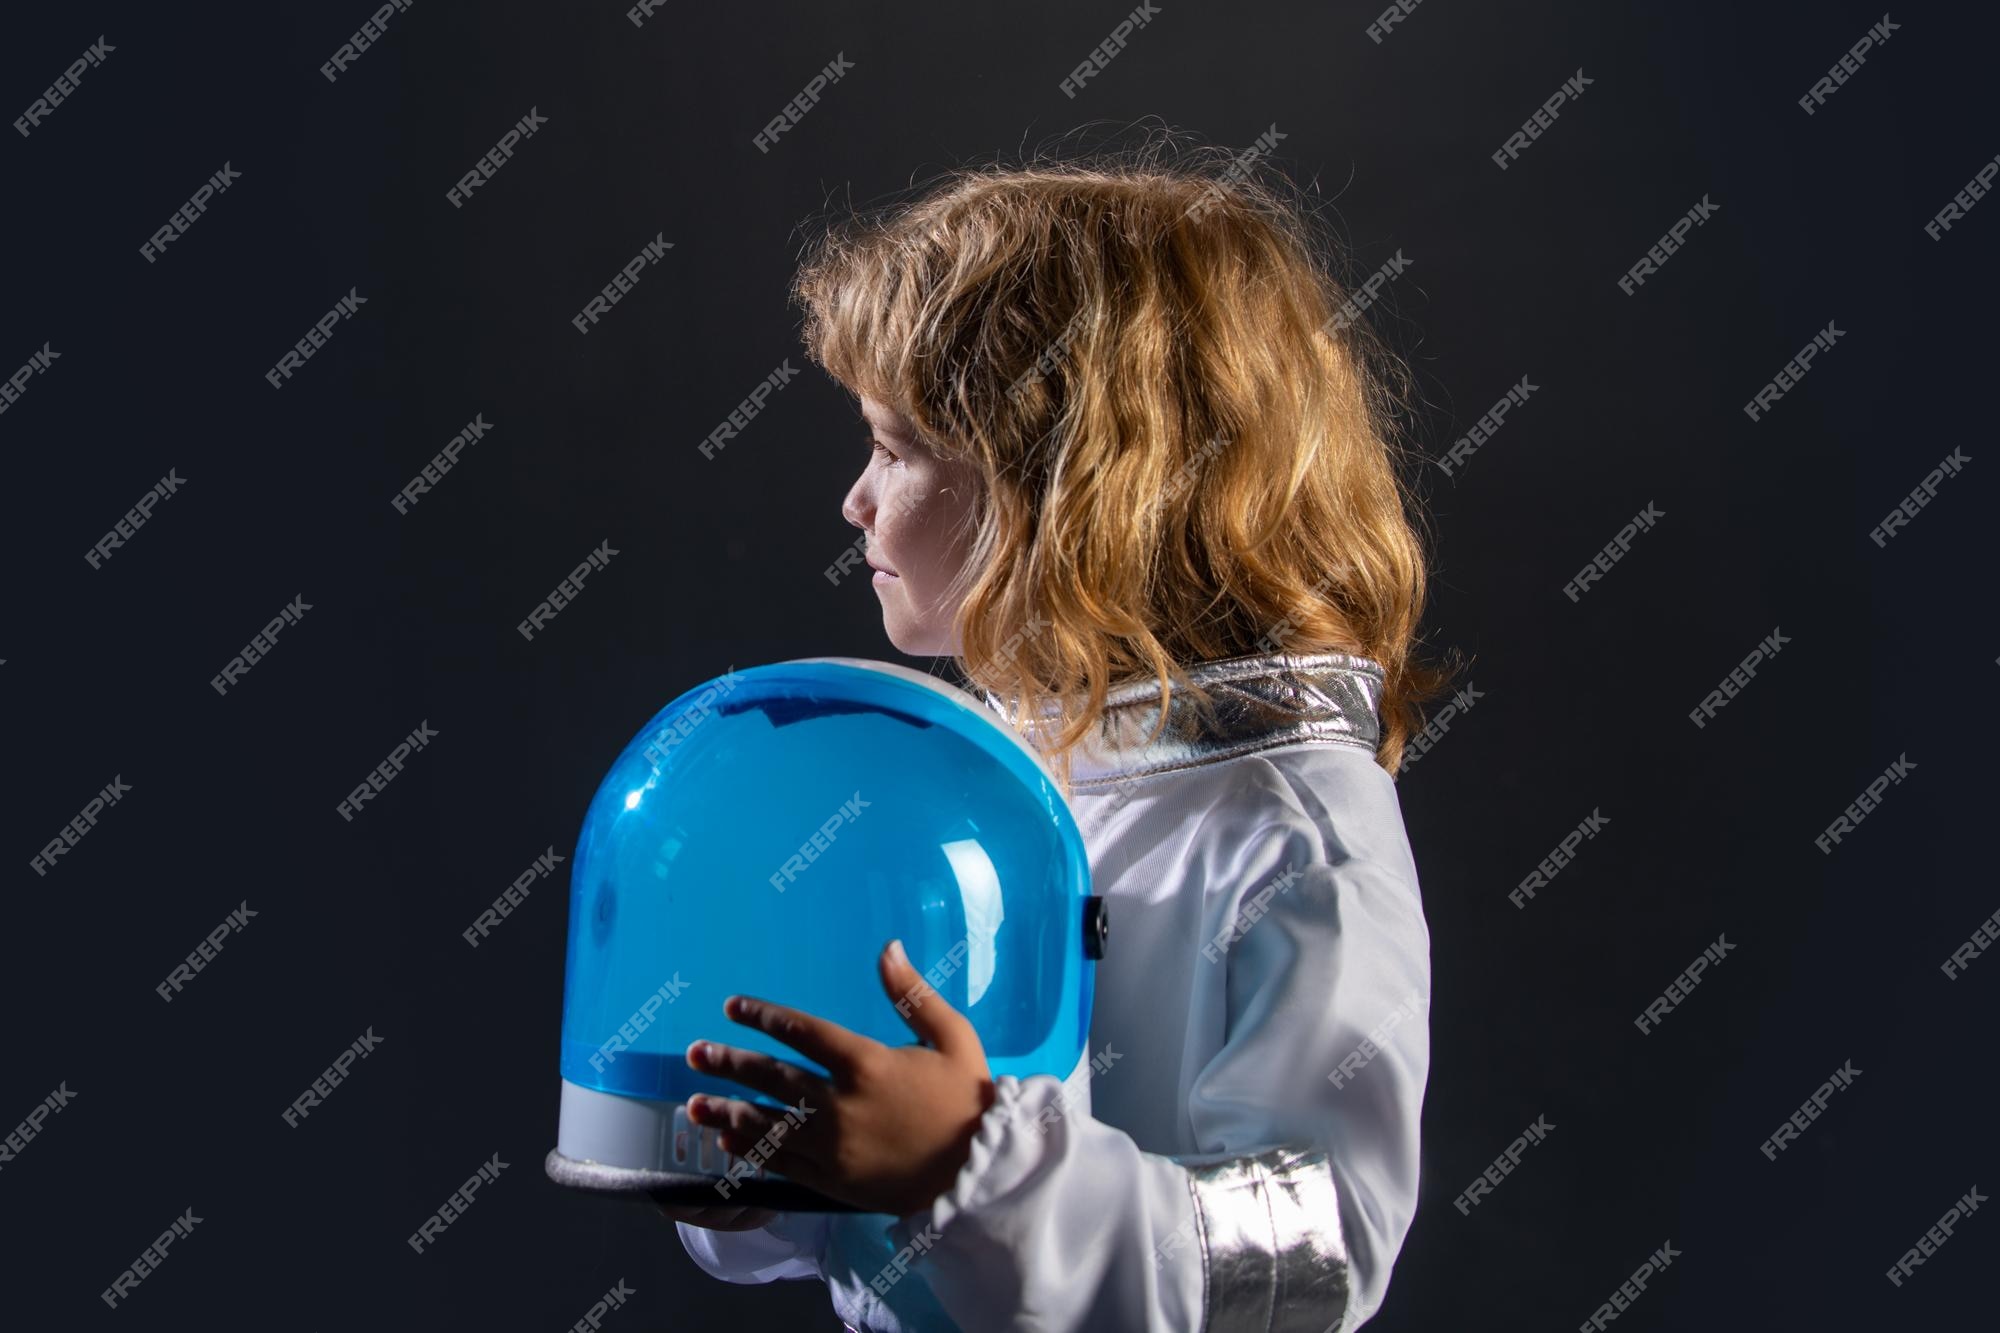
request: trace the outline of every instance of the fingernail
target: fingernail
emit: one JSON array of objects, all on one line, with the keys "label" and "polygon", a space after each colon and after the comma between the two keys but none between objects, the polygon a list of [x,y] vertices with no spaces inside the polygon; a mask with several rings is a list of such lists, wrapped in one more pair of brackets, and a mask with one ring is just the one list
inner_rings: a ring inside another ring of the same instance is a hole
[{"label": "fingernail", "polygon": [[899,963],[905,964],[909,961],[899,938],[891,941],[889,948],[893,958]]}]

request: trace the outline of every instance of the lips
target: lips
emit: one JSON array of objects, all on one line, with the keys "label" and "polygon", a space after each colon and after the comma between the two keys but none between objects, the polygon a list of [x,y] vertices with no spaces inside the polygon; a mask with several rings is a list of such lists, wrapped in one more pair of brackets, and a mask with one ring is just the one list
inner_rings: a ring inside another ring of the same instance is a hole
[{"label": "lips", "polygon": [[895,577],[899,577],[897,572],[870,559],[868,561],[869,567],[879,573],[885,574]]}]

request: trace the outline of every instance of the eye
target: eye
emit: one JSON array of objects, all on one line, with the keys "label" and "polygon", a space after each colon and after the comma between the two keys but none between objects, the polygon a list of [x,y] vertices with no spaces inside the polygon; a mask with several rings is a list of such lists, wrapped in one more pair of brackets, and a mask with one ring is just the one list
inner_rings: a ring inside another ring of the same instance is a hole
[{"label": "eye", "polygon": [[897,455],[871,436],[867,438],[874,453],[881,455],[890,461],[897,461]]}]

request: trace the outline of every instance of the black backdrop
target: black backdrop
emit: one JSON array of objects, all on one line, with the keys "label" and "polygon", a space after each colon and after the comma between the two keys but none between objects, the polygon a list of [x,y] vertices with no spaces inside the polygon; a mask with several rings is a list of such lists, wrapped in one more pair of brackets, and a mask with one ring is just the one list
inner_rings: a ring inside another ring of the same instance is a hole
[{"label": "black backdrop", "polygon": [[[1434,939],[1435,998],[1421,1205],[1376,1329],[1577,1327],[1663,1243],[1682,1253],[1621,1318],[1621,1328],[1922,1327],[1984,1309],[2000,1219],[1979,1211],[1898,1287],[1884,1274],[1967,1190],[1996,1183],[1991,1023],[2000,959],[1941,967],[2000,903],[1976,846],[1994,794],[1990,315],[2000,203],[1979,203],[1935,239],[1923,228],[1997,151],[1989,42],[1963,5],[1914,5],[1810,116],[1797,101],[1884,16],[1866,5],[1422,4],[1375,42],[1373,5],[1164,5],[1073,99],[1058,87],[1128,6],[723,6],[629,18],[624,4],[416,4],[331,83],[319,72],[372,6],[66,6],[9,13],[0,47],[0,109],[22,112],[100,36],[111,49],[28,134],[0,134],[7,268],[0,374],[54,351],[0,418],[0,525],[7,567],[0,690],[10,874],[0,1128],[66,1087],[75,1097],[0,1167],[1,1323],[23,1327],[567,1327],[620,1278],[637,1292],[614,1327],[836,1326],[817,1283],[737,1290],[706,1279],[652,1213],[557,1190],[539,1172],[553,1137],[566,882],[544,879],[476,951],[459,933],[548,847],[566,855],[609,757],[667,698],[729,666],[834,652],[893,659],[868,585],[821,574],[854,537],[837,506],[862,457],[844,394],[802,359],[784,293],[803,223],[832,197],[872,202],[945,166],[1144,122],[1242,150],[1275,126],[1278,167],[1317,188],[1364,274],[1407,260],[1371,314],[1421,373],[1433,457],[1524,376],[1537,389],[1461,469],[1417,465],[1438,538],[1431,644],[1467,653],[1473,698],[1400,785]],[[420,722],[438,737],[351,823],[334,806]],[[656,235],[674,248],[585,336],[570,317]],[[381,1045],[296,1129],[279,1115],[334,1057],[371,1029]],[[492,1154],[509,1166],[430,1250],[404,1239]],[[514,626],[604,541],[619,554],[532,643]],[[203,1220],[114,1311],[97,1295],[185,1209]],[[1537,1116],[1556,1129],[1468,1215],[1451,1202]],[[803,373],[713,459],[697,446],[788,357]],[[531,108],[548,122],[460,209],[445,194]],[[1633,1020],[1718,935],[1735,947],[1649,1036]],[[1758,1146],[1844,1062],[1862,1073],[1775,1161]],[[491,428],[406,515],[389,501],[476,414]],[[751,137],[837,55],[854,65],[767,154]],[[311,608],[225,696],[208,681],[295,597]],[[264,372],[350,290],[366,300],[276,392]],[[224,163],[241,176],[150,264],[138,249]],[[1759,421],[1741,407],[1830,321],[1842,335]],[[1687,716],[1774,629],[1790,642],[1703,728]],[[1593,810],[1608,822],[1524,908],[1507,895]],[[1578,600],[1561,588],[1648,504],[1663,517]],[[1591,80],[1505,171],[1490,156],[1576,70]],[[1868,532],[1955,449],[1971,461],[1883,545]],[[115,776],[131,789],[44,873],[27,864]],[[168,1004],[154,987],[241,905],[256,913]],[[1631,295],[1616,280],[1701,200],[1716,211]],[[1899,756],[1913,767],[1829,855],[1813,842]],[[182,485],[95,568],[83,554],[170,471]]]}]

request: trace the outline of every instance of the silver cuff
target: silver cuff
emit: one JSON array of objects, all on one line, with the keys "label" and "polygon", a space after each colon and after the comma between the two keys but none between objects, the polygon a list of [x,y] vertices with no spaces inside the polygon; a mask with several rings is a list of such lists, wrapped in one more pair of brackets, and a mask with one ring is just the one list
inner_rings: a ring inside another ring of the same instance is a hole
[{"label": "silver cuff", "polygon": [[1205,1299],[1201,1333],[1327,1333],[1343,1320],[1351,1294],[1349,1258],[1340,1223],[1336,1186],[1325,1149],[1286,1144],[1254,1154],[1209,1161],[1199,1158],[1185,1159],[1203,1262]]}]

